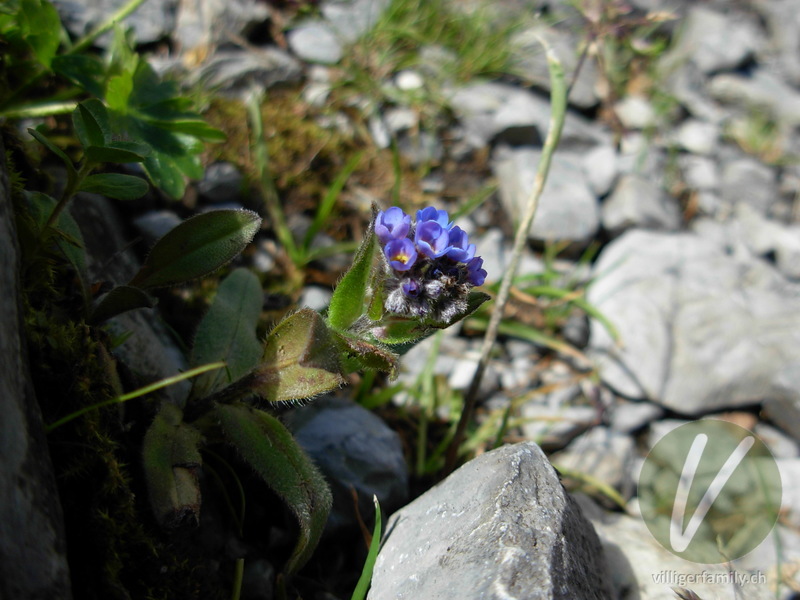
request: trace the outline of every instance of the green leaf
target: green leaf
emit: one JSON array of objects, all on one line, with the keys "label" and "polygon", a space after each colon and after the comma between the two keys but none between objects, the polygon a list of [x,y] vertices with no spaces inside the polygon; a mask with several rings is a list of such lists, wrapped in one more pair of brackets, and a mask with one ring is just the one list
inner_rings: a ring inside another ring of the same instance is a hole
[{"label": "green leaf", "polygon": [[55,56],[51,65],[55,72],[65,77],[95,97],[103,97],[103,87],[106,69],[102,61],[95,56],[70,54]]},{"label": "green leaf", "polygon": [[375,522],[367,556],[360,576],[355,589],[350,600],[364,600],[369,589],[375,564],[380,548],[382,532],[382,522],[380,505],[376,495],[372,498],[375,506]]},{"label": "green leaf", "polygon": [[127,70],[119,75],[110,78],[106,88],[105,99],[111,109],[123,114],[129,113],[129,101],[134,88],[133,73]]},{"label": "green leaf", "polygon": [[268,401],[288,401],[307,398],[339,388],[346,383],[345,374],[339,359],[339,344],[320,315],[311,309],[303,309],[283,320],[270,334],[265,344],[262,362],[251,374],[249,386],[253,393]]},{"label": "green leaf", "polygon": [[242,377],[257,365],[262,353],[262,345],[255,334],[263,302],[263,292],[258,278],[245,268],[235,270],[222,281],[212,304],[197,329],[190,359],[190,366],[199,365],[217,361],[225,361],[228,366],[227,372],[217,371],[206,373],[193,381],[192,397],[199,398],[206,397],[223,386]]},{"label": "green leaf", "polygon": [[80,103],[78,105],[73,112],[72,117],[74,128],[82,145],[86,148],[94,146],[99,147],[105,146],[107,140],[110,139],[110,127],[108,114],[104,105],[100,100],[93,98]]},{"label": "green leaf", "polygon": [[128,311],[140,308],[152,308],[155,303],[152,297],[151,297],[138,287],[124,286],[117,286],[107,293],[93,311],[89,320],[90,323],[95,324],[101,323],[113,317]]},{"label": "green leaf", "polygon": [[[60,215],[55,225],[54,232],[55,241],[61,251],[81,279],[86,277],[86,258],[82,233],[76,221],[68,211],[64,210]],[[37,235],[40,240],[47,235],[44,228],[57,204],[55,199],[44,193],[25,191],[25,195],[30,208],[30,214],[36,224]]]},{"label": "green leaf", "polygon": [[147,182],[139,177],[129,175],[114,173],[101,173],[87,176],[81,184],[79,189],[85,192],[94,193],[121,200],[134,200],[140,198],[147,193],[149,188]]},{"label": "green leaf", "polygon": [[391,379],[395,377],[398,364],[398,356],[383,346],[368,342],[358,338],[332,331],[341,346],[343,359],[351,365],[350,371],[365,370],[377,370],[388,374]]},{"label": "green leaf", "polygon": [[46,137],[35,129],[29,128],[27,130],[30,135],[39,142],[60,158],[67,168],[69,177],[74,178],[77,174],[72,162],[66,154]]},{"label": "green leaf", "polygon": [[88,161],[99,163],[115,163],[122,164],[126,163],[143,162],[149,152],[149,148],[141,144],[130,142],[112,142],[102,147],[92,146],[85,148],[85,156]]},{"label": "green leaf", "polygon": [[182,413],[178,407],[165,401],[145,435],[143,443],[143,466],[149,494],[150,504],[156,519],[163,528],[175,528],[189,521],[196,524],[199,518],[201,499],[198,472],[202,465],[202,459],[199,450],[202,437],[198,430],[182,421]]},{"label": "green leaf", "polygon": [[145,289],[170,286],[193,280],[213,272],[231,260],[242,251],[253,238],[260,227],[261,219],[255,212],[244,210],[222,210],[208,212],[193,217],[183,222],[159,240],[152,249],[143,266],[128,284]]},{"label": "green leaf", "polygon": [[46,0],[20,0],[20,19],[26,21],[26,28],[28,32],[36,32],[27,34],[27,40],[39,61],[49,69],[60,44],[61,20],[54,6]]},{"label": "green leaf", "polygon": [[375,260],[376,238],[374,231],[374,214],[372,223],[369,227],[366,236],[357,252],[352,266],[345,274],[337,286],[332,296],[327,315],[328,322],[335,330],[346,331],[365,311],[365,301],[373,271],[373,265]]},{"label": "green leaf", "polygon": [[152,121],[156,124],[160,126],[165,130],[190,136],[209,142],[224,142],[228,139],[224,132],[209,125],[200,118],[193,118],[187,119],[182,119],[167,121]]},{"label": "green leaf", "polygon": [[325,480],[288,431],[278,420],[264,412],[239,404],[228,405],[220,404],[215,407],[214,411],[223,433],[230,444],[237,449],[243,460],[252,467],[259,476],[286,504],[299,522],[299,538],[284,570],[287,576],[292,576],[307,562],[317,545],[326,524],[332,501],[331,495]]}]

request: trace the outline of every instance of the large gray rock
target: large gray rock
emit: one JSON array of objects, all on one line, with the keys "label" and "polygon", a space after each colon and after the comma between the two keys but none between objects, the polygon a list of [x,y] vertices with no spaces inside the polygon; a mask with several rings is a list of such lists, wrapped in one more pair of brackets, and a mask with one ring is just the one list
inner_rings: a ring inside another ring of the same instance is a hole
[{"label": "large gray rock", "polygon": [[[545,139],[549,126],[551,109],[549,100],[531,92],[509,84],[490,82],[475,82],[453,89],[447,95],[447,99],[464,127],[467,141],[473,148],[482,149],[492,140],[518,144],[532,144]],[[610,135],[603,129],[575,114],[568,112],[566,116],[560,144],[561,148],[585,148],[604,143],[610,143]]]},{"label": "large gray rock", "polygon": [[292,51],[303,60],[328,64],[334,64],[343,56],[346,45],[352,43],[372,28],[389,5],[389,0],[342,0],[325,2],[320,5],[323,18],[306,21],[287,33],[287,41]]},{"label": "large gray rock", "polygon": [[[582,154],[570,152],[559,152],[554,155],[547,181],[540,199],[535,219],[529,233],[529,239],[538,240],[588,242],[599,229],[600,217],[599,203],[590,187],[584,168]],[[512,149],[500,146],[494,154],[492,167],[500,186],[500,197],[506,210],[515,222],[519,222],[525,212],[541,157],[541,151],[529,148]]]},{"label": "large gray rock", "polygon": [[667,195],[655,181],[637,175],[629,174],[621,177],[610,196],[603,204],[601,211],[603,226],[614,235],[633,227],[653,229],[676,230],[681,226],[680,208],[675,200]]},{"label": "large gray rock", "polygon": [[742,14],[731,11],[727,14],[711,10],[703,6],[693,6],[682,25],[680,34],[670,51],[663,60],[673,65],[677,65],[686,60],[690,61],[706,74],[733,69],[742,64],[761,47],[763,41],[754,22]]},{"label": "large gray rock", "polygon": [[[179,0],[150,0],[145,2],[126,18],[123,25],[133,29],[135,40],[139,45],[157,42],[169,36],[175,25],[175,15]],[[127,4],[129,0],[55,0],[53,3],[58,11],[67,30],[74,36],[78,38],[86,34],[105,21],[115,12]],[[111,34],[106,34],[95,40],[97,45],[104,47],[111,43]]]},{"label": "large gray rock", "polygon": [[621,340],[615,342],[601,324],[593,320],[590,349],[604,381],[625,397],[649,399],[680,413],[691,415],[771,400],[796,400],[800,394],[800,372],[797,368],[797,348],[800,343],[800,286],[788,282],[768,264],[749,255],[732,256],[716,244],[693,235],[630,231],[605,248],[595,266],[595,281],[589,290],[588,300],[616,326]]},{"label": "large gray rock", "polygon": [[250,31],[269,19],[270,11],[266,4],[257,0],[178,0],[178,6],[175,29],[173,33],[173,38],[178,48],[185,52],[200,49],[207,51],[223,43],[233,42],[238,37],[246,38]]},{"label": "large gray rock", "polygon": [[[676,600],[675,587],[689,588],[701,599],[732,600],[743,598],[750,600],[765,600],[775,597],[766,582],[765,570],[755,573],[751,582],[749,572],[726,565],[708,565],[691,562],[676,556],[664,548],[653,538],[643,520],[626,514],[604,512],[587,496],[577,495],[576,499],[600,537],[609,567],[613,589],[613,597],[622,600]],[[726,578],[731,571],[737,572],[742,578],[747,577],[747,583],[739,585],[730,584]],[[774,546],[773,539],[767,539]]]},{"label": "large gray rock", "polygon": [[287,416],[286,422],[298,443],[304,448],[325,475],[332,488],[333,508],[328,523],[328,531],[341,531],[345,526],[357,526],[353,504],[352,490],[358,493],[360,515],[371,514],[374,509],[372,498],[376,496],[384,509],[392,511],[408,500],[408,474],[401,441],[397,433],[388,427],[379,417],[348,399],[325,396],[295,410]]},{"label": "large gray rock", "polygon": [[[19,308],[19,259],[13,213],[8,191],[8,181],[3,162],[0,178],[0,308],[3,316],[0,322],[0,410],[0,512],[4,516],[0,520],[0,598],[42,600],[67,600],[71,597],[62,512],[41,415],[28,370],[27,353],[20,328],[22,317]],[[5,152],[0,137],[0,154]]]},{"label": "large gray rock", "polygon": [[745,111],[757,110],[767,114],[781,126],[791,128],[800,124],[800,92],[776,75],[763,68],[759,68],[749,75],[726,73],[715,76],[708,85],[708,91],[713,98],[723,103],[735,106]]},{"label": "large gray rock", "polygon": [[606,599],[611,597],[605,563],[597,536],[561,483],[539,446],[529,442],[500,448],[479,456],[397,513],[389,521],[386,528],[387,535],[375,566],[369,600],[437,599],[482,600]]}]

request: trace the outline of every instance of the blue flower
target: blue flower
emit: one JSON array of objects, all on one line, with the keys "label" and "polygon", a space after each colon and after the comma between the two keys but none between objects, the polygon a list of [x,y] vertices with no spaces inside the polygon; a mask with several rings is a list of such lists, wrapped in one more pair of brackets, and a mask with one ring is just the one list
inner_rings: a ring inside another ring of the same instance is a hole
[{"label": "blue flower", "polygon": [[474,257],[476,249],[475,244],[468,243],[468,235],[460,227],[456,226],[449,231],[449,241],[450,247],[446,253],[447,257],[454,261],[467,263]]},{"label": "blue flower", "polygon": [[384,253],[390,265],[394,270],[403,272],[411,269],[414,265],[418,256],[413,242],[406,237],[401,239],[393,239],[387,243],[384,249]]},{"label": "blue flower", "polygon": [[411,225],[411,217],[403,212],[399,207],[392,207],[387,210],[379,212],[376,218],[375,225],[375,233],[382,244],[387,244],[393,240],[399,240],[404,238],[408,235]]},{"label": "blue flower", "polygon": [[419,252],[429,258],[434,259],[443,256],[449,249],[449,235],[447,230],[435,221],[425,221],[417,224],[414,241]]},{"label": "blue flower", "polygon": [[447,212],[445,210],[437,209],[433,207],[428,207],[417,212],[417,223],[418,225],[425,222],[432,221],[438,223],[443,229],[448,230],[452,227],[453,223],[449,219]]},{"label": "blue flower", "polygon": [[479,286],[484,284],[487,275],[487,272],[482,268],[483,260],[481,257],[473,257],[467,264],[467,279],[470,284],[474,286]]}]

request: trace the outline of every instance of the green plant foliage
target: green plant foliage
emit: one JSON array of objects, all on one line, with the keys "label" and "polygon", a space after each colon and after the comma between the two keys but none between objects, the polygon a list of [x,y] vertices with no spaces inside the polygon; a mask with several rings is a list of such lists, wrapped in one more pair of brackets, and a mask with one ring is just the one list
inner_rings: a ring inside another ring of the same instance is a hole
[{"label": "green plant foliage", "polygon": [[146,182],[138,177],[129,175],[114,173],[100,173],[87,176],[80,185],[79,190],[81,191],[103,195],[110,198],[121,200],[135,200],[142,197],[148,190],[148,186]]},{"label": "green plant foliage", "polygon": [[272,402],[289,401],[307,398],[336,389],[345,384],[345,370],[340,361],[338,343],[321,316],[311,309],[302,309],[283,320],[271,333],[265,343],[262,362],[253,372],[249,388],[263,399]]},{"label": "green plant foliage", "polygon": [[369,589],[373,571],[380,547],[382,532],[382,522],[380,505],[376,496],[373,499],[375,507],[375,522],[372,534],[372,538],[369,545],[368,554],[361,574],[350,600],[364,600]]},{"label": "green plant foliage", "polygon": [[101,323],[121,313],[140,308],[152,308],[155,304],[154,299],[141,289],[136,287],[122,285],[114,288],[106,294],[97,306],[93,310],[89,320],[90,323],[97,324]]},{"label": "green plant foliage", "polygon": [[327,315],[327,321],[333,329],[345,331],[363,314],[367,292],[371,288],[370,284],[374,276],[375,255],[377,246],[374,228],[370,226],[363,241],[356,254],[352,265],[336,287],[330,302]]},{"label": "green plant foliage", "polygon": [[162,527],[174,528],[188,522],[196,522],[199,518],[201,501],[198,472],[202,465],[199,447],[202,437],[198,430],[182,421],[182,415],[179,407],[165,401],[145,435],[143,443],[143,465],[148,482],[149,497],[153,512]]},{"label": "green plant foliage", "polygon": [[193,280],[209,274],[226,264],[242,251],[249,244],[260,227],[261,219],[255,212],[244,210],[220,210],[200,214],[188,219],[176,227],[159,240],[151,250],[144,264],[128,285],[146,289],[165,287]]},{"label": "green plant foliage", "polygon": [[253,468],[260,478],[281,497],[296,517],[300,528],[299,539],[284,569],[287,576],[293,575],[307,562],[316,546],[326,524],[332,501],[329,489],[320,473],[296,443],[289,432],[277,419],[262,411],[240,404],[216,405],[214,412],[225,437],[238,451],[245,462]]},{"label": "green plant foliage", "polygon": [[263,293],[257,277],[248,270],[240,268],[235,270],[222,281],[212,304],[197,329],[190,359],[190,365],[195,366],[221,360],[227,362],[227,371],[210,372],[194,380],[191,397],[200,398],[210,395],[224,385],[240,378],[256,366],[262,354],[262,345],[256,337],[256,330],[263,301]]}]

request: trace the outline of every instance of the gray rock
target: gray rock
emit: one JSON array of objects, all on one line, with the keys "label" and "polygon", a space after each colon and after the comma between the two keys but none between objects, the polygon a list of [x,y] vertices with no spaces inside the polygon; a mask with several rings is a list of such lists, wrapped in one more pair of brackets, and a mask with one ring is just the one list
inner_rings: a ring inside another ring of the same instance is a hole
[{"label": "gray rock", "polygon": [[577,51],[581,48],[581,41],[575,32],[544,25],[540,23],[513,36],[510,41],[510,49],[518,69],[537,86],[545,90],[551,90],[550,77],[545,53],[542,46],[538,40],[540,36],[546,40],[561,62],[567,81],[573,82],[568,100],[570,104],[583,108],[590,108],[597,105],[599,101],[598,91],[599,75],[596,59],[592,56],[585,57],[578,79],[573,78],[578,65],[579,55]]},{"label": "gray rock", "polygon": [[610,425],[613,430],[623,433],[630,433],[642,428],[660,417],[664,412],[663,408],[655,404],[647,402],[634,402],[619,400],[615,405],[611,413],[610,421]]},{"label": "gray rock", "polygon": [[679,148],[694,154],[707,155],[712,153],[716,148],[719,141],[720,133],[720,129],[718,125],[694,119],[690,119],[681,124],[674,136],[675,141]]},{"label": "gray rock", "polygon": [[[566,240],[578,242],[588,242],[599,229],[599,208],[597,200],[590,188],[583,167],[583,155],[565,151],[554,154],[549,174],[529,236],[533,240]],[[542,152],[528,148],[514,149],[499,147],[494,154],[492,165],[493,171],[500,184],[500,196],[505,209],[516,223],[522,218],[535,178]]]},{"label": "gray rock", "polygon": [[678,165],[685,185],[690,189],[699,191],[712,190],[717,190],[720,184],[720,177],[716,161],[706,156],[700,156],[684,154],[678,157]]},{"label": "gray rock", "polygon": [[787,81],[795,86],[800,86],[800,37],[800,14],[793,0],[772,0],[768,2],[760,2],[753,6],[764,16],[770,35],[769,46],[770,54],[777,55],[777,61],[783,76]]},{"label": "gray rock", "polygon": [[[475,236],[470,238],[477,245],[477,255],[481,256],[484,260],[483,268],[487,271],[487,282],[500,281],[511,260],[512,244],[497,227],[493,227],[481,236]],[[544,272],[545,267],[543,261],[532,253],[524,250],[520,260],[518,274],[532,274]]]},{"label": "gray rock", "polygon": [[[763,582],[749,582],[741,587],[719,584],[713,578],[725,578],[731,568],[726,565],[709,565],[690,562],[674,555],[665,549],[653,538],[642,519],[624,514],[606,512],[587,497],[579,494],[575,498],[594,527],[601,541],[608,565],[613,589],[612,597],[622,600],[675,600],[674,587],[685,587],[695,592],[699,598],[721,600],[737,600],[741,598],[756,600],[767,600],[774,597],[763,576]],[[693,583],[681,585],[680,577],[692,578]]]},{"label": "gray rock", "polygon": [[323,288],[318,286],[307,286],[303,291],[300,297],[298,304],[303,307],[307,307],[317,311],[321,311],[327,308],[333,293],[327,288]]},{"label": "gray rock", "polygon": [[369,31],[375,24],[389,5],[391,0],[329,0],[321,4],[321,12],[326,20],[341,39],[346,43],[353,42],[359,37]]},{"label": "gray rock", "polygon": [[[153,0],[144,3],[135,11],[125,19],[124,26],[132,28],[136,43],[147,44],[160,41],[172,34],[175,24],[175,15],[179,0]],[[83,0],[79,2],[70,0],[55,0],[53,3],[60,15],[65,28],[76,38],[81,37],[105,21],[115,12],[126,4],[128,0]],[[111,34],[106,34],[96,39],[95,44],[101,47],[107,47],[111,42]]]},{"label": "gray rock", "polygon": [[604,196],[610,192],[618,174],[618,164],[617,153],[615,149],[612,145],[601,145],[586,152],[584,156],[583,166],[586,174],[587,181],[593,193],[598,197]]},{"label": "gray rock", "polygon": [[775,427],[763,422],[758,422],[752,430],[765,444],[775,458],[790,459],[795,459],[800,457],[800,441],[792,438]]},{"label": "gray rock", "polygon": [[[119,217],[110,202],[102,197],[89,194],[80,194],[70,209],[81,229],[87,254],[87,268],[90,281],[109,281],[115,284],[123,284],[130,280],[139,268],[139,259],[132,250]],[[129,335],[124,343],[114,349],[114,356],[125,364],[143,385],[175,375],[187,369],[186,358],[176,346],[172,337],[158,319],[153,319],[149,309],[139,309],[122,314],[110,320],[106,325],[112,336]],[[163,389],[158,392],[182,407],[188,393],[191,382],[183,381]]]},{"label": "gray rock", "polygon": [[494,599],[532,600],[537,599],[610,598],[608,577],[597,537],[561,484],[555,472],[540,449],[533,443],[522,443],[485,453],[462,467],[441,483],[392,516],[386,527],[387,534],[375,566],[369,600],[437,599],[456,598],[465,600]]},{"label": "gray rock", "polygon": [[411,92],[422,89],[425,84],[425,79],[418,71],[408,69],[398,72],[394,79],[394,83],[399,90],[407,92]]},{"label": "gray rock", "polygon": [[[473,83],[453,89],[446,97],[466,131],[466,139],[473,148],[482,149],[495,139],[516,144],[532,144],[545,139],[549,125],[550,113],[550,104],[548,100],[526,90],[505,83]],[[561,139],[561,148],[584,148],[603,143],[610,143],[610,135],[599,127],[572,113],[567,113]]]},{"label": "gray rock", "polygon": [[[522,406],[520,413],[523,419],[522,430],[525,438],[534,441],[549,451],[564,448],[573,439],[597,423],[598,419],[598,410],[589,406],[572,406],[565,403],[560,405],[556,403],[528,402]],[[573,397],[579,393],[579,388],[576,386],[565,390],[572,393]]]},{"label": "gray rock", "polygon": [[327,526],[331,532],[356,524],[351,489],[358,491],[360,512],[364,516],[374,511],[373,495],[377,496],[383,510],[392,511],[408,500],[408,474],[401,441],[398,435],[373,413],[347,399],[324,396],[292,411],[286,418],[287,427],[292,431],[297,441],[310,456],[323,473],[331,486],[334,502]]},{"label": "gray rock", "polygon": [[711,97],[723,103],[736,106],[746,111],[758,110],[764,111],[782,126],[789,128],[800,125],[800,93],[777,76],[763,69],[758,69],[748,76],[733,74],[721,74],[714,77],[708,85],[708,90]]},{"label": "gray rock", "polygon": [[621,176],[612,193],[603,203],[601,213],[603,226],[615,236],[623,231],[635,227],[653,229],[675,230],[681,226],[681,216],[679,207],[676,202],[663,191],[658,184],[647,178],[629,174]]},{"label": "gray rock", "polygon": [[237,97],[245,97],[252,93],[253,87],[263,90],[279,84],[300,82],[302,74],[301,65],[296,59],[277,47],[267,47],[263,49],[238,50],[219,50],[205,63],[199,68],[191,71],[188,82],[201,85],[206,89],[212,89],[221,94]]},{"label": "gray rock", "polygon": [[748,205],[767,215],[778,197],[778,193],[776,177],[774,170],[754,159],[742,158],[729,162],[724,166],[721,177],[720,193],[723,200],[733,206],[740,203]]},{"label": "gray rock", "polygon": [[170,210],[159,210],[155,211],[149,211],[133,219],[133,223],[138,232],[139,232],[148,248],[153,246],[158,240],[182,222],[182,219],[174,212]]},{"label": "gray rock", "polygon": [[602,378],[611,388],[627,397],[649,399],[682,414],[692,415],[774,399],[797,399],[800,388],[800,371],[796,370],[795,350],[800,340],[800,286],[789,283],[768,265],[754,258],[728,255],[714,243],[689,234],[676,235],[632,230],[605,247],[595,266],[596,279],[588,292],[588,300],[615,325],[621,338],[617,344],[597,321],[592,322],[590,353],[595,359]]},{"label": "gray rock", "polygon": [[212,203],[236,202],[240,201],[244,187],[244,178],[238,167],[231,162],[215,162],[206,168],[202,179],[197,185],[197,190],[200,197],[207,202]]},{"label": "gray rock", "polygon": [[184,53],[196,50],[208,51],[221,44],[238,40],[238,38],[246,38],[252,29],[268,20],[271,14],[267,5],[256,0],[178,0],[176,22],[172,37],[179,49]]},{"label": "gray rock", "polygon": [[315,62],[325,64],[336,64],[344,54],[344,42],[328,22],[320,20],[304,22],[286,33],[286,40],[292,52],[302,60],[310,62]]},{"label": "gray rock", "polygon": [[624,126],[629,129],[646,129],[657,125],[657,115],[650,101],[644,97],[639,95],[629,95],[617,102],[614,106],[614,112]]},{"label": "gray rock", "polygon": [[552,463],[559,469],[563,468],[589,475],[617,490],[626,498],[630,498],[635,490],[635,483],[630,476],[633,462],[635,445],[632,437],[602,426],[596,426],[573,440],[566,449],[551,456]]},{"label": "gray rock", "polygon": [[728,12],[724,14],[702,6],[693,6],[683,22],[680,34],[670,50],[663,60],[671,65],[677,65],[688,59],[705,74],[734,69],[742,64],[760,48],[763,42],[756,25],[750,20],[740,13]]},{"label": "gray rock", "polygon": [[[72,598],[62,510],[41,414],[28,368],[28,352],[20,326],[23,321],[20,309],[19,282],[20,255],[17,244],[15,220],[9,195],[7,172],[3,161],[0,165],[0,262],[0,308],[4,317],[0,320],[0,350],[4,359],[0,362],[0,408],[3,416],[0,420],[0,509],[4,517],[0,521],[0,598],[68,600]],[[2,138],[0,138],[0,152],[5,152]]]}]

